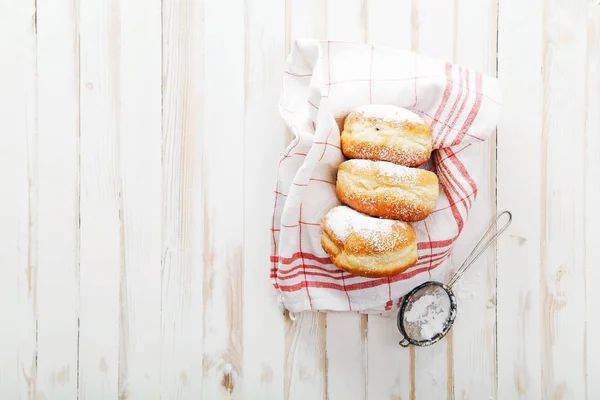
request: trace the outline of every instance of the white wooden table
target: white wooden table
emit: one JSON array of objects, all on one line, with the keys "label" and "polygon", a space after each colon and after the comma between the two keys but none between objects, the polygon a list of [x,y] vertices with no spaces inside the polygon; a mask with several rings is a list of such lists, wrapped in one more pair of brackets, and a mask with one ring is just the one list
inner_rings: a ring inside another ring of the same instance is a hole
[{"label": "white wooden table", "polygon": [[[600,4],[593,0],[36,0],[0,0],[0,399],[344,399],[600,399],[600,183]],[[453,259],[460,263],[497,210],[510,209],[514,222],[498,244],[483,256],[460,284],[460,314],[450,336],[430,348],[402,349],[393,319],[377,316],[306,314],[292,320],[278,309],[268,273],[270,215],[277,160],[289,139],[277,111],[283,62],[293,40],[301,36],[359,41],[410,49],[500,76],[504,90],[504,106],[497,137],[479,147],[485,156],[481,168],[490,179],[484,183]]]}]

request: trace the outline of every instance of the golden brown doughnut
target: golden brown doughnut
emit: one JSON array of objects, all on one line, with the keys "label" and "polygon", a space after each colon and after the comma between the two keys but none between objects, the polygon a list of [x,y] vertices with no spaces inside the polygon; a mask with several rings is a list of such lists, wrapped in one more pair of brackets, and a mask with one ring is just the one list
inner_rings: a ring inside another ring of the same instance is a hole
[{"label": "golden brown doughnut", "polygon": [[387,277],[399,274],[417,262],[418,258],[416,234],[412,227],[406,222],[370,217],[345,206],[338,206],[329,211],[321,220],[322,233],[321,244],[323,248],[337,267],[358,276],[369,277]]},{"label": "golden brown doughnut", "polygon": [[434,208],[439,194],[438,179],[435,173],[422,169],[406,167],[383,161],[357,160],[349,160],[340,164],[337,175],[336,194],[340,201],[358,211],[372,216],[396,219],[409,222],[421,221],[428,217]]},{"label": "golden brown doughnut", "polygon": [[421,117],[408,110],[390,105],[365,105],[348,114],[344,121],[344,128],[341,134],[341,147],[344,154],[349,158],[365,159],[387,161],[406,166],[418,166],[424,163],[430,158],[432,150],[432,130]]}]

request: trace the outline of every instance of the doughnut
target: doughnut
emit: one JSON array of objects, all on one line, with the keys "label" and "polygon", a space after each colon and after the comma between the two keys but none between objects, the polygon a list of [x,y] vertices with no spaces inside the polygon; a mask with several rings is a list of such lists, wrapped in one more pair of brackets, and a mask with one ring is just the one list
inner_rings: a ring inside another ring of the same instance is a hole
[{"label": "doughnut", "polygon": [[341,144],[342,152],[349,158],[387,161],[406,166],[418,166],[424,163],[431,157],[432,147],[432,131],[422,118],[409,110],[390,105],[367,105],[360,107],[348,114],[344,121],[344,126],[341,135]]},{"label": "doughnut", "polygon": [[321,220],[322,235],[321,240],[321,245],[336,267],[358,276],[374,278],[397,275],[416,263],[418,258],[416,234],[411,225],[402,221],[374,218],[358,212],[346,206],[342,205],[331,209]]},{"label": "doughnut", "polygon": [[377,217],[396,219],[409,222],[421,221],[428,217],[434,208],[439,194],[438,178],[435,173],[423,169],[406,167],[383,161],[357,160],[349,160],[340,164],[337,175],[336,194],[339,200],[343,203],[362,213]]}]

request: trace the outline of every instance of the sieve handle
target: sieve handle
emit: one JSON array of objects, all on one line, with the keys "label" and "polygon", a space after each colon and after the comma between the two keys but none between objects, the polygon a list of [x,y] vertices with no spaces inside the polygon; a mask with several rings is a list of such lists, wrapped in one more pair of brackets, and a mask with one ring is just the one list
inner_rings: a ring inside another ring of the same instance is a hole
[{"label": "sieve handle", "polygon": [[[484,234],[460,267],[448,285],[451,288],[466,271],[483,253],[490,245],[494,243],[497,239],[509,226],[512,220],[512,214],[508,211],[504,211],[498,214],[488,229]],[[508,215],[508,220],[499,230],[486,241],[489,235],[498,222],[505,214]]]},{"label": "sieve handle", "polygon": [[403,338],[399,343],[399,345],[406,348],[407,347],[410,345],[409,341],[405,338]]}]

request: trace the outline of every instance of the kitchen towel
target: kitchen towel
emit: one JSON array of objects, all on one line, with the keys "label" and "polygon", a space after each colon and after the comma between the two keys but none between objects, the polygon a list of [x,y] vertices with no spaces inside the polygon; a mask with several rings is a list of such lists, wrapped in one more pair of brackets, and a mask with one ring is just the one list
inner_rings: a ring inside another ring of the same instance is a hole
[{"label": "kitchen towel", "polygon": [[[450,258],[454,242],[461,233],[477,193],[478,167],[482,157],[475,144],[485,141],[495,130],[500,110],[501,92],[498,80],[474,70],[407,51],[364,44],[306,39],[294,41],[283,76],[279,110],[294,138],[280,158],[275,189],[271,232],[272,248],[270,275],[275,288],[279,290],[282,306],[292,312],[311,311],[348,311],[364,313],[376,313],[394,309],[402,297],[419,284],[438,276]],[[345,160],[340,147],[340,133],[344,118],[351,110],[366,104],[390,104],[408,109],[420,115],[432,128],[434,149],[430,161],[422,166],[437,173],[440,185],[440,194],[434,211],[426,220],[412,224],[418,236],[418,263],[399,275],[388,278],[362,278],[338,269],[320,246],[320,218],[339,203],[335,194],[335,182],[338,165]]]}]

